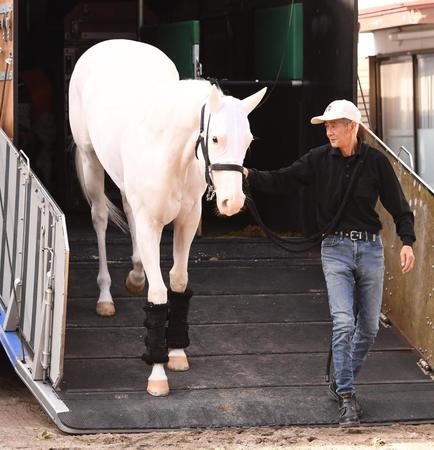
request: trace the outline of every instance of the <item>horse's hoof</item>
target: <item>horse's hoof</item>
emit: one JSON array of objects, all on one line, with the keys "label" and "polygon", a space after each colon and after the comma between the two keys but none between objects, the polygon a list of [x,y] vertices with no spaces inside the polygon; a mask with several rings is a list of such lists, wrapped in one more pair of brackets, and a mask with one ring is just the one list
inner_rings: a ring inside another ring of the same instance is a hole
[{"label": "horse's hoof", "polygon": [[180,372],[189,370],[189,365],[188,360],[186,356],[170,356],[169,354],[169,359],[168,363],[167,368],[172,371]]},{"label": "horse's hoof", "polygon": [[145,286],[145,281],[142,282],[144,283],[138,284],[133,284],[131,280],[129,275],[125,280],[125,286],[126,288],[131,294],[136,295],[140,294],[143,290]]},{"label": "horse's hoof", "polygon": [[151,395],[157,397],[167,396],[169,393],[169,387],[168,380],[166,379],[164,380],[148,380],[147,392]]},{"label": "horse's hoof", "polygon": [[115,313],[115,307],[113,302],[107,301],[98,301],[96,307],[96,311],[97,315],[105,317],[109,317],[114,315]]}]

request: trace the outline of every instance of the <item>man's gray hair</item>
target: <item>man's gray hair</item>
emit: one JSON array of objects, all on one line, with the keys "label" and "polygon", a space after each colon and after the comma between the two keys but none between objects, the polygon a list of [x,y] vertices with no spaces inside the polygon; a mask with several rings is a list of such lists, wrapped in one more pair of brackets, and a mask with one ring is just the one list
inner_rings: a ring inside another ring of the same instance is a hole
[{"label": "man's gray hair", "polygon": [[356,122],[346,118],[341,118],[343,119],[340,119],[344,124],[348,126],[351,123],[355,123],[356,125],[355,132],[356,130],[356,135],[357,135],[359,128],[359,123]]}]

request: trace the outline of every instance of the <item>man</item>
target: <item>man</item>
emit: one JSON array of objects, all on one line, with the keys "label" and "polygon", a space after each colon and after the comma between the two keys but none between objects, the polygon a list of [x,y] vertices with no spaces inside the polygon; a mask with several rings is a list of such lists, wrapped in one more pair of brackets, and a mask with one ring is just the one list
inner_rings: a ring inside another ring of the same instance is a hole
[{"label": "man", "polygon": [[[407,274],[413,267],[415,259],[411,245],[415,240],[413,215],[404,196],[398,180],[387,158],[381,152],[356,139],[361,116],[360,112],[354,104],[346,100],[336,100],[328,105],[323,115],[311,119],[312,124],[324,123],[329,144],[313,149],[296,161],[289,167],[274,171],[261,171],[243,168],[252,190],[273,193],[288,193],[301,185],[311,185],[314,190],[317,202],[315,211],[319,229],[327,230],[323,237],[321,248],[322,266],[327,286],[330,312],[333,321],[332,348],[335,377],[329,385],[329,395],[338,402],[340,426],[358,426],[361,410],[355,395],[354,381],[378,332],[383,289],[384,261],[383,245],[379,233],[382,226],[375,209],[378,198],[393,217],[397,232],[403,244],[400,253],[402,272]],[[354,169],[358,166],[348,199],[337,223],[330,228],[350,183]]]}]

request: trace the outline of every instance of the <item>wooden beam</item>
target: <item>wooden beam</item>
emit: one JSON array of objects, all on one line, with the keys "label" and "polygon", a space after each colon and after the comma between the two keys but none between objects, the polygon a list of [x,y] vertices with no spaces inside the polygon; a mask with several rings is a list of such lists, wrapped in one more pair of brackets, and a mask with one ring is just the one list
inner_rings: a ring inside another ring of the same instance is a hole
[{"label": "wooden beam", "polygon": [[431,1],[403,2],[397,5],[392,5],[369,9],[359,13],[360,32],[365,32],[389,28],[409,25],[428,24],[434,24],[434,2],[430,0]]}]

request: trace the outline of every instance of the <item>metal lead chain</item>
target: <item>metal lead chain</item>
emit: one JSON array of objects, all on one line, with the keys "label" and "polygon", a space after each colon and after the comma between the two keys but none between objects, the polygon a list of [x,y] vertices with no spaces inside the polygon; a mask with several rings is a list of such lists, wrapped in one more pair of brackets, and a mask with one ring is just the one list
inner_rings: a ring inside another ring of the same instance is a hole
[{"label": "metal lead chain", "polygon": [[212,201],[215,196],[215,189],[213,185],[208,185],[208,189],[206,195],[206,200],[208,201]]}]

